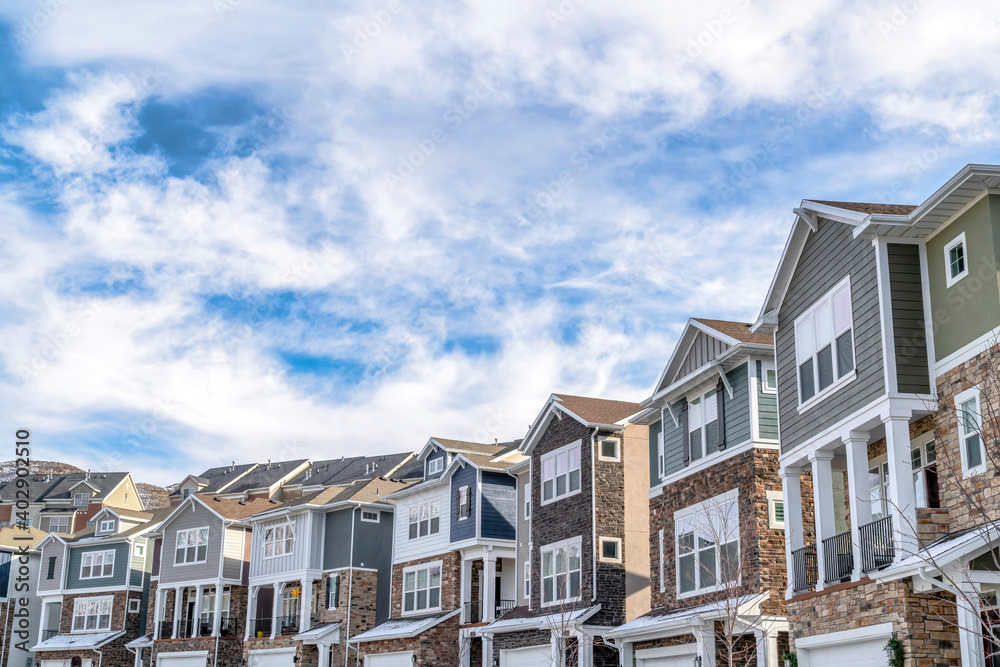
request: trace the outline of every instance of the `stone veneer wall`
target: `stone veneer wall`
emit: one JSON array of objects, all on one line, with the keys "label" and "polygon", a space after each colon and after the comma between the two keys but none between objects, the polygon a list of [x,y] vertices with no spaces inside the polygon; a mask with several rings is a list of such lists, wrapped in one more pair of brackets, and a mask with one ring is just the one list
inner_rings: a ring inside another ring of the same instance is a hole
[{"label": "stone veneer wall", "polygon": [[447,667],[460,664],[458,635],[459,625],[459,616],[457,615],[426,631],[417,637],[364,643],[360,646],[362,655],[413,651],[417,658],[417,667]]},{"label": "stone veneer wall", "polygon": [[[125,629],[125,635],[101,647],[100,654],[94,651],[81,650],[63,651],[42,651],[36,653],[36,660],[68,660],[77,654],[83,659],[91,659],[96,667],[99,660],[102,667],[134,667],[134,655],[125,648],[125,644],[137,638],[141,620],[141,614],[127,614],[128,599],[141,599],[141,591],[118,591],[113,593],[111,629]],[[67,634],[71,633],[74,602],[77,599],[96,597],[107,597],[109,593],[90,593],[92,594],[65,595],[61,606],[60,619],[60,634]]]},{"label": "stone veneer wall", "polygon": [[438,561],[442,562],[441,607],[442,611],[448,611],[460,608],[461,598],[460,580],[461,576],[461,553],[456,551],[446,553],[405,562],[393,565],[391,617],[396,619],[402,615],[403,581],[403,570],[411,566]]}]

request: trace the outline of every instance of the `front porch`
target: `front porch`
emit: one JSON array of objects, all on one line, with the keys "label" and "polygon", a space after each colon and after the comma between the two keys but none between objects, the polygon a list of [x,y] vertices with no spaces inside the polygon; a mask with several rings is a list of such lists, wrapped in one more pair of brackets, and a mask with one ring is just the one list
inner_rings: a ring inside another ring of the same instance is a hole
[{"label": "front porch", "polygon": [[176,587],[158,586],[156,590],[153,632],[153,640],[173,639],[189,639],[203,637],[220,637],[233,636],[240,631],[237,615],[231,613],[234,593],[238,586],[219,584],[203,584],[194,586]]},{"label": "front porch", "polygon": [[518,582],[514,548],[477,548],[463,553],[461,568],[461,599],[462,603],[461,624],[468,625],[490,623],[516,607],[516,595]]},{"label": "front porch", "polygon": [[317,574],[273,583],[268,585],[251,583],[248,596],[248,620],[246,638],[272,638],[297,635],[307,632],[320,622],[321,600],[320,591],[322,580]]}]

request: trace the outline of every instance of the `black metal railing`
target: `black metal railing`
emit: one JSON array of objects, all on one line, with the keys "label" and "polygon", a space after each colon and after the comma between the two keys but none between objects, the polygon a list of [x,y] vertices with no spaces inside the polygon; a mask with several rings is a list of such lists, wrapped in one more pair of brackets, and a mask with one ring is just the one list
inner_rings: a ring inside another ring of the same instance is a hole
[{"label": "black metal railing", "polygon": [[195,623],[193,619],[187,619],[179,621],[177,637],[180,638],[191,638],[195,636],[194,632],[196,628]]},{"label": "black metal railing", "polygon": [[160,626],[160,639],[173,639],[173,620],[169,621],[161,621]]},{"label": "black metal railing", "polygon": [[50,629],[43,630],[42,635],[42,641],[47,640],[59,634],[59,628],[54,628]]},{"label": "black metal railing", "polygon": [[515,600],[499,600],[496,605],[495,614],[495,618],[498,619],[508,612],[514,609],[517,605]]},{"label": "black metal railing", "polygon": [[853,550],[850,531],[848,531],[823,540],[824,572],[824,581],[828,584],[839,583],[850,579],[854,568]]},{"label": "black metal railing", "polygon": [[278,634],[282,635],[297,634],[299,630],[299,617],[295,615],[291,616],[279,617],[279,628],[280,632]]},{"label": "black metal railing", "polygon": [[793,583],[793,592],[799,592],[808,590],[816,585],[818,572],[817,571],[818,567],[816,546],[814,543],[792,551],[792,559],[794,580]]},{"label": "black metal railing", "polygon": [[465,602],[463,606],[464,610],[463,616],[464,618],[464,623],[470,624],[481,623],[483,619],[483,601],[480,600]]},{"label": "black metal railing", "polygon": [[253,630],[253,636],[257,637],[261,636],[264,637],[268,637],[271,635],[272,627],[272,618],[268,617],[267,618],[253,619],[250,620]]},{"label": "black metal railing", "polygon": [[882,569],[892,564],[895,555],[893,541],[892,516],[890,515],[859,527],[859,537],[862,565],[862,572],[870,572]]},{"label": "black metal railing", "polygon": [[230,616],[221,618],[220,623],[220,636],[233,636],[238,634],[239,627],[237,623],[238,619]]}]

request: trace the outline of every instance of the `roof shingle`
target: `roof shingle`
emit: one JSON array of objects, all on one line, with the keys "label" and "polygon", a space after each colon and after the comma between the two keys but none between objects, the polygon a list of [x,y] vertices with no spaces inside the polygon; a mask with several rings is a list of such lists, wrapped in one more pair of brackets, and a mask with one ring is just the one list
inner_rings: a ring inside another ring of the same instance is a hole
[{"label": "roof shingle", "polygon": [[907,215],[918,207],[915,205],[892,204],[857,202],[847,202],[824,200],[808,200],[818,203],[846,210],[868,214],[883,215]]},{"label": "roof shingle", "polygon": [[696,321],[707,326],[740,342],[758,344],[773,345],[773,336],[770,334],[755,334],[750,331],[751,324],[747,323],[723,320],[704,318],[692,318]]},{"label": "roof shingle", "polygon": [[577,396],[562,394],[553,394],[559,401],[560,405],[587,422],[594,424],[615,424],[625,418],[642,410],[641,406],[637,403],[616,400]]}]

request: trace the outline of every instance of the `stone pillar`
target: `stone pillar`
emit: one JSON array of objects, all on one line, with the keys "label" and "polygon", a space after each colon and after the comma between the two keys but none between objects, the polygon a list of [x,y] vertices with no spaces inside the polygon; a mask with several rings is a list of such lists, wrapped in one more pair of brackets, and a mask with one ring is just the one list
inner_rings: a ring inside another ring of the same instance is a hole
[{"label": "stone pillar", "polygon": [[196,593],[194,613],[193,619],[190,619],[192,631],[190,636],[197,637],[201,635],[201,625],[200,621],[203,609],[203,598],[205,587],[204,583],[196,586]]},{"label": "stone pillar", "polygon": [[173,628],[171,638],[177,638],[179,627],[183,602],[183,587],[176,587],[174,590],[174,609]]},{"label": "stone pillar", "polygon": [[[211,636],[217,637],[221,635],[221,616],[224,587],[221,579],[216,586],[216,593],[213,614],[213,618],[211,630]],[[232,614],[231,609],[229,614]]]},{"label": "stone pillar", "polygon": [[858,581],[862,575],[862,553],[859,529],[872,521],[872,514],[868,459],[868,434],[852,432],[842,440],[846,449],[851,538],[853,559],[852,581]]},{"label": "stone pillar", "polygon": [[985,663],[982,622],[980,603],[981,590],[979,585],[971,582],[961,582],[960,587],[962,595],[957,598],[957,617],[959,628],[960,645],[963,667],[984,667]]},{"label": "stone pillar", "polygon": [[701,667],[715,667],[716,661],[716,641],[713,621],[700,621],[700,624],[695,628],[694,633],[697,649],[697,654],[701,659]]},{"label": "stone pillar", "polygon": [[484,558],[483,585],[483,601],[483,622],[493,622],[496,618],[496,555],[492,552],[487,552]]},{"label": "stone pillar", "polygon": [[279,624],[279,614],[281,610],[282,601],[281,600],[285,584],[283,583],[275,583],[273,586],[274,592],[272,610],[272,623],[271,638],[274,639],[280,631]]},{"label": "stone pillar", "polygon": [[804,538],[801,493],[801,469],[797,467],[786,467],[781,470],[785,519],[785,542],[787,582],[786,598],[790,598],[794,593],[795,579],[794,566],[792,552],[802,547]]},{"label": "stone pillar", "polygon": [[816,591],[822,590],[825,586],[825,575],[827,558],[836,559],[836,553],[826,554],[822,540],[835,536],[835,524],[833,487],[831,462],[834,453],[820,450],[813,453],[810,457],[812,468],[812,473],[817,560],[817,578]]},{"label": "stone pillar", "polygon": [[593,667],[593,637],[583,632],[576,632],[578,651],[578,667]]},{"label": "stone pillar", "polygon": [[903,416],[893,415],[882,420],[885,425],[889,474],[889,499],[895,551],[894,558],[896,562],[916,553],[918,549],[915,490],[912,480],[912,464],[909,431],[909,415]]},{"label": "stone pillar", "polygon": [[299,632],[304,632],[310,629],[311,625],[311,620],[310,616],[312,593],[313,583],[313,579],[303,579],[301,583],[300,608],[300,617]]},{"label": "stone pillar", "polygon": [[250,639],[252,633],[255,636],[254,628],[256,599],[259,586],[255,585],[250,585],[248,589],[248,604],[246,617],[246,624],[244,640]]},{"label": "stone pillar", "polygon": [[[471,600],[473,572],[473,561],[463,559],[461,563],[461,570],[460,591],[462,608],[461,617],[463,623],[471,623],[472,619]],[[483,667],[492,667],[487,665]]]}]

